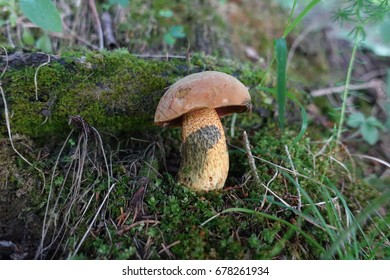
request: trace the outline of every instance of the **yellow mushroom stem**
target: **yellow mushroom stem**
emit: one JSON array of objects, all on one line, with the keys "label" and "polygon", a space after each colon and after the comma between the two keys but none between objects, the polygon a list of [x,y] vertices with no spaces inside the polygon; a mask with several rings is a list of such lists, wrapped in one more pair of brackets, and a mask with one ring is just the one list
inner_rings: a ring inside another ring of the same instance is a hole
[{"label": "yellow mushroom stem", "polygon": [[222,189],[227,177],[229,166],[229,158],[226,143],[225,135],[223,127],[217,112],[213,109],[203,109],[188,113],[183,117],[182,128],[182,137],[183,141],[181,149],[181,163],[178,175],[178,179],[179,183],[195,191],[206,191]]}]

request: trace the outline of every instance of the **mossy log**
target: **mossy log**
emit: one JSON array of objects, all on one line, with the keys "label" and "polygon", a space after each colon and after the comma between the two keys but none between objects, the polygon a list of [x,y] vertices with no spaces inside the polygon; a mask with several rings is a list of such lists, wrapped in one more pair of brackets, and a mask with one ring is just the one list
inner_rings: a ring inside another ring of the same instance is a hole
[{"label": "mossy log", "polygon": [[[248,83],[253,83],[253,76],[258,82],[260,74],[245,66],[234,63],[230,61],[222,63],[213,58],[196,55],[189,57],[179,57],[141,58],[130,54],[125,50],[118,50],[114,52],[71,52],[58,56],[49,55],[42,53],[29,53],[11,52],[7,55],[3,55],[0,67],[4,74],[1,80],[2,85],[9,107],[12,116],[10,120],[13,132],[27,136],[34,139],[61,136],[70,131],[69,118],[73,116],[80,116],[91,125],[100,131],[116,134],[124,132],[149,129],[153,127],[154,112],[160,98],[171,84],[177,79],[188,74],[205,70],[218,70],[234,75]],[[4,125],[0,132],[6,133]]]},{"label": "mossy log", "polygon": [[[121,143],[121,149],[130,149],[126,145],[130,136],[140,137],[138,132],[155,137],[162,129],[153,124],[154,113],[160,98],[171,84],[180,78],[189,74],[206,70],[217,70],[235,76],[251,89],[255,97],[258,92],[255,87],[262,78],[264,72],[249,65],[196,54],[186,57],[138,57],[130,54],[125,49],[112,52],[70,52],[57,56],[40,53],[24,53],[10,50],[7,54],[3,54],[0,60],[0,83],[8,108],[8,119],[12,133],[12,140],[20,153],[32,162],[30,166],[13,150],[7,129],[3,101],[0,97],[0,119],[3,125],[0,126],[0,240],[6,240],[12,246],[5,248],[0,243],[0,259],[5,258],[28,259],[37,257],[36,252],[41,252],[38,245],[44,238],[42,232],[45,213],[45,205],[53,205],[52,197],[59,198],[64,205],[69,205],[67,192],[61,196],[61,192],[49,196],[49,189],[65,184],[68,191],[72,191],[74,175],[67,177],[67,168],[85,161],[73,157],[74,147],[69,144],[59,159],[60,149],[70,132],[81,118],[100,133],[104,139],[105,149],[110,153],[110,139]],[[90,185],[98,182],[105,187],[107,174],[102,174],[100,170],[105,170],[101,159],[86,163],[81,167],[87,171],[79,175],[83,182],[83,191]],[[128,177],[136,183],[142,172],[143,164],[135,174],[129,175],[123,165],[124,160],[116,153],[112,169],[117,173],[115,178]],[[119,209],[127,198],[132,196],[133,189],[125,184],[117,190],[123,194],[112,200],[112,209]],[[85,142],[84,153],[100,154],[100,150],[93,145],[87,147],[80,128],[80,138]],[[55,228],[51,227],[50,221],[45,223],[49,230],[48,236],[54,235]],[[80,214],[75,210],[61,211],[58,215],[75,211],[74,218]],[[94,205],[88,215],[94,215]],[[78,193],[73,193],[68,197],[76,197]],[[44,177],[55,180],[49,183]],[[58,167],[53,163],[59,160]],[[17,254],[15,248],[22,252]],[[114,212],[113,217],[119,214]]]}]

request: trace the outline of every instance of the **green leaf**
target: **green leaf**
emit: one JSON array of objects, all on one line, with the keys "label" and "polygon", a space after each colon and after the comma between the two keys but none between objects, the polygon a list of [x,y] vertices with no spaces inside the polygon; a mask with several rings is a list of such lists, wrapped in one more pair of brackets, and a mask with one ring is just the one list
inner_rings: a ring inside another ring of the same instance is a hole
[{"label": "green leaf", "polygon": [[371,116],[367,118],[366,122],[368,125],[380,128],[384,130],[385,128],[383,124],[376,118],[372,116]]},{"label": "green leaf", "polygon": [[33,46],[35,42],[35,38],[34,37],[30,31],[29,29],[25,28],[22,34],[22,39],[23,43],[29,46]]},{"label": "green leaf", "polygon": [[164,42],[170,46],[173,46],[175,44],[176,40],[170,33],[166,33],[163,37]]},{"label": "green leaf", "polygon": [[51,40],[47,34],[43,34],[36,42],[36,47],[44,52],[48,53],[52,53],[52,45]]},{"label": "green leaf", "polygon": [[127,7],[129,6],[129,2],[131,1],[127,0],[109,0],[109,4],[113,5],[117,4],[123,7]]},{"label": "green leaf", "polygon": [[277,65],[277,92],[278,110],[278,114],[279,126],[283,131],[285,122],[285,115],[286,93],[286,82],[287,52],[287,48],[285,38],[280,38],[275,40],[276,55]]},{"label": "green leaf", "polygon": [[163,9],[165,10],[160,10],[159,12],[159,16],[166,18],[171,18],[173,15],[173,11],[168,9]]},{"label": "green leaf", "polygon": [[364,115],[360,112],[355,112],[357,113],[352,113],[349,117],[347,121],[347,125],[351,127],[356,128],[360,126],[367,121]]},{"label": "green leaf", "polygon": [[371,145],[374,145],[379,139],[379,132],[377,128],[366,123],[363,123],[360,129],[360,131],[362,135],[364,140]]},{"label": "green leaf", "polygon": [[20,7],[25,16],[35,24],[47,31],[58,32],[62,32],[62,23],[60,15],[57,9],[51,0],[20,0]]},{"label": "green leaf", "polygon": [[169,34],[173,35],[172,36],[172,37],[177,38],[183,38],[187,35],[184,32],[184,27],[180,25],[176,25],[178,26],[172,26],[169,30]]}]

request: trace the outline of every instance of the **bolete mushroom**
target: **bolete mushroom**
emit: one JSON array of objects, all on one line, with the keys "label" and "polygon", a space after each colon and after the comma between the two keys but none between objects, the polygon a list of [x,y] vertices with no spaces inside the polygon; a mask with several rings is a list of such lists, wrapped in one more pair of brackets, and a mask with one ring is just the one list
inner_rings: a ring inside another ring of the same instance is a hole
[{"label": "bolete mushroom", "polygon": [[222,189],[226,180],[229,168],[229,159],[224,130],[220,118],[235,112],[242,112],[249,109],[251,100],[247,88],[237,79],[227,74],[215,71],[207,71],[186,76],[170,86],[159,102],[155,114],[154,124],[161,126],[182,126],[181,162],[178,174],[178,182],[195,191],[205,191]]}]

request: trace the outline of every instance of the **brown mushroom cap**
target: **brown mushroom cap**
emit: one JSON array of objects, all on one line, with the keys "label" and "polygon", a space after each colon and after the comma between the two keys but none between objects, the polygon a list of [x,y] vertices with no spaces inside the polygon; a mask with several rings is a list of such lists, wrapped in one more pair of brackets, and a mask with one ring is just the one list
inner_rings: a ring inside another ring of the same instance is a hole
[{"label": "brown mushroom cap", "polygon": [[172,85],[160,100],[156,110],[154,121],[156,125],[163,126],[180,126],[183,114],[200,109],[211,108],[215,109],[220,117],[236,112],[242,112],[248,110],[250,106],[250,102],[251,98],[247,89],[239,80],[225,73],[214,71],[206,71],[204,72],[192,74],[181,79]]}]

